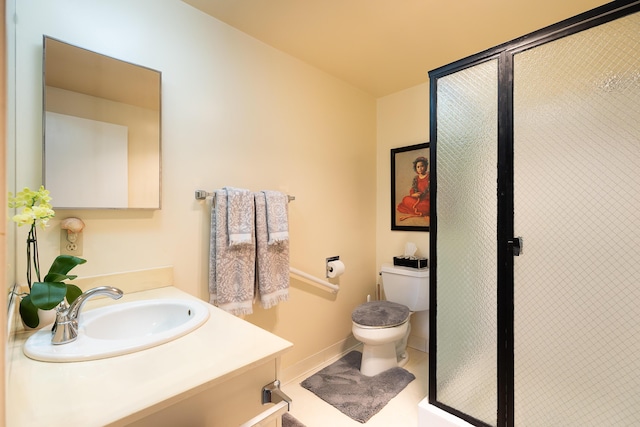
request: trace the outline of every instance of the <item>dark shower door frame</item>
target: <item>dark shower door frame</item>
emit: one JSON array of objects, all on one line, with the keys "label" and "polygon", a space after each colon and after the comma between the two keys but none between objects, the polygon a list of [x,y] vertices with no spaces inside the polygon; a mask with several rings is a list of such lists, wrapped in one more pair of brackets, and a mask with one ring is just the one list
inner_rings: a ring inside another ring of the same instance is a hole
[{"label": "dark shower door frame", "polygon": [[524,51],[567,36],[640,11],[640,0],[618,0],[472,56],[460,60],[429,72],[430,84],[430,143],[431,175],[430,198],[434,201],[431,205],[430,244],[430,284],[429,403],[476,426],[491,427],[490,425],[437,400],[437,270],[438,266],[437,245],[438,216],[437,207],[438,175],[437,160],[437,87],[438,79],[470,67],[492,60],[498,59],[498,82],[497,189],[497,234],[496,239],[497,261],[497,296],[497,390],[496,427],[514,427],[514,240],[514,174],[513,167],[514,145],[513,105],[514,55]]}]

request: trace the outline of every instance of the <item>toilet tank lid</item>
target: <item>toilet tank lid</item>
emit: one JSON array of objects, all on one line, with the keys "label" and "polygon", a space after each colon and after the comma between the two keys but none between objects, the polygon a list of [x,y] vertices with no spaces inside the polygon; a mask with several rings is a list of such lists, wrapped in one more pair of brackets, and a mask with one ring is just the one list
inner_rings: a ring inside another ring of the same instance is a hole
[{"label": "toilet tank lid", "polygon": [[420,269],[411,268],[411,267],[398,266],[390,264],[383,264],[381,270],[383,273],[387,273],[396,274],[415,277],[429,277],[429,272],[428,268]]}]

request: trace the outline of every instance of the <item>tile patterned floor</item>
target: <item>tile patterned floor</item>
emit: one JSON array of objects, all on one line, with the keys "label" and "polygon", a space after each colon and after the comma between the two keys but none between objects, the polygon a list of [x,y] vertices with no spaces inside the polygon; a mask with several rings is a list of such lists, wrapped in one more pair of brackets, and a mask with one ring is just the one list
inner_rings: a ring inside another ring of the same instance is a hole
[{"label": "tile patterned floor", "polygon": [[417,377],[407,387],[387,404],[383,409],[364,424],[353,420],[298,384],[313,373],[308,373],[301,377],[296,378],[282,386],[283,391],[292,398],[293,402],[291,410],[291,414],[308,427],[354,427],[358,426],[375,427],[417,427],[418,403],[428,394],[428,354],[414,349],[408,348],[410,360],[404,368],[413,373]]}]

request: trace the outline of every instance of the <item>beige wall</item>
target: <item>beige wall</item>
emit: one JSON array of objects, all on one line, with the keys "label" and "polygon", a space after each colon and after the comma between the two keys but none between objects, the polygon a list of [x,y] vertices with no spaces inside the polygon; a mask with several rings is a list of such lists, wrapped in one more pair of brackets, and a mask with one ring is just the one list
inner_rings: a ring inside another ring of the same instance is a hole
[{"label": "beige wall", "polygon": [[389,205],[390,201],[391,182],[390,173],[390,149],[422,143],[429,141],[429,82],[382,98],[377,99],[377,175],[376,232],[380,239],[377,246],[376,259],[378,264],[391,262],[394,255],[403,254],[405,242],[414,242],[418,247],[420,254],[428,257],[429,245],[429,234],[424,232],[391,231],[391,210]]},{"label": "beige wall", "polygon": [[[41,51],[43,34],[124,60],[156,69],[163,72],[163,158],[162,211],[60,211],[48,230],[39,234],[41,263],[45,269],[59,252],[59,220],[69,216],[80,216],[86,224],[83,239],[85,264],[73,271],[85,276],[174,265],[175,286],[208,301],[207,280],[208,266],[209,206],[194,199],[195,189],[212,190],[225,186],[281,190],[297,197],[290,205],[291,265],[314,275],[324,277],[325,257],[340,255],[348,270],[339,280],[342,289],[336,297],[307,283],[292,279],[290,301],[267,311],[259,309],[246,319],[293,342],[296,346],[283,359],[283,369],[347,339],[351,331],[350,311],[373,291],[376,278],[375,258],[376,136],[375,99],[322,72],[265,45],[177,0],[157,0],[82,2],[67,0],[22,0],[18,2],[17,49],[18,53],[17,186],[37,187],[41,181]],[[24,239],[27,229],[18,229],[18,280],[24,282]]]}]

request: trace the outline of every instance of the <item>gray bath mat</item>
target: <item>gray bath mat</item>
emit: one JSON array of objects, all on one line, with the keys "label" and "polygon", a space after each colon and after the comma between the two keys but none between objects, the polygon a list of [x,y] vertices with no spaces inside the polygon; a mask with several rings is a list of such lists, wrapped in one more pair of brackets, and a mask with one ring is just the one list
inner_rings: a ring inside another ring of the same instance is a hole
[{"label": "gray bath mat", "polygon": [[377,413],[394,397],[415,379],[414,375],[400,367],[394,367],[375,376],[369,377],[362,375],[359,371],[362,354],[357,351],[352,351],[337,361],[304,380],[301,385],[354,420],[364,423]]},{"label": "gray bath mat", "polygon": [[289,413],[287,411],[286,413],[282,415],[282,427],[305,427],[305,425],[303,424]]}]

